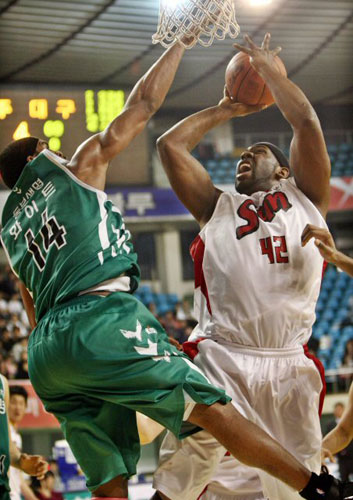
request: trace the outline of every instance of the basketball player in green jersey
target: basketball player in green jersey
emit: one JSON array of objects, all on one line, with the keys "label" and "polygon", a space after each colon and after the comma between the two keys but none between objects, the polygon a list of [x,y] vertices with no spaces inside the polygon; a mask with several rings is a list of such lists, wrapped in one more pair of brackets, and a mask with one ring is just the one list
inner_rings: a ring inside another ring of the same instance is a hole
[{"label": "basketball player in green jersey", "polygon": [[9,394],[8,383],[5,377],[0,374],[0,500],[10,500],[10,491],[8,473],[9,466],[11,465],[30,475],[35,476],[39,479],[43,478],[48,469],[48,463],[42,457],[35,455],[28,455],[20,452],[14,443],[9,438],[9,427],[8,414]]},{"label": "basketball player in green jersey", "polygon": [[[109,161],[122,151],[143,128],[162,103],[172,82],[184,50],[178,43],[168,49],[136,85],[127,101],[123,111],[104,131],[83,142],[69,162],[50,151],[44,141],[31,137],[10,144],[0,155],[0,170],[5,183],[11,190],[2,214],[2,243],[14,271],[20,279],[23,299],[33,328],[28,347],[30,378],[46,409],[57,417],[65,436],[87,479],[87,485],[96,497],[127,498],[127,478],[135,473],[140,451],[135,412],[139,411],[169,429],[178,437],[183,438],[182,421],[186,420],[209,431],[238,459],[254,467],[259,467],[281,479],[297,490],[305,490],[307,498],[316,498],[315,492],[322,479],[309,471],[259,428],[245,419],[233,408],[223,390],[213,387],[187,357],[170,344],[164,330],[151,313],[132,294],[139,282],[139,270],[136,256],[119,210],[107,198],[104,189]],[[325,476],[322,489],[334,489],[337,494],[341,487],[331,476]]]}]

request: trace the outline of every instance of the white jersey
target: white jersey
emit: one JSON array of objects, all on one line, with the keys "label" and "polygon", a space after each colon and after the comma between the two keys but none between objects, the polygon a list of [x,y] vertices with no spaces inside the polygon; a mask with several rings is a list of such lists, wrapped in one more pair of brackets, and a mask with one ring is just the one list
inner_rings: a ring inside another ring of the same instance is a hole
[{"label": "white jersey", "polygon": [[[10,485],[10,496],[11,500],[21,500],[21,489],[22,471],[12,466],[11,466],[9,471]],[[22,438],[10,422],[10,433],[11,439],[16,445],[21,452],[22,448]]]},{"label": "white jersey", "polygon": [[317,208],[296,186],[294,178],[280,181],[270,192],[258,192],[250,196],[232,192],[225,192],[221,194],[211,219],[202,229],[190,248],[195,265],[195,314],[199,322],[194,332],[193,338],[198,336],[207,337],[223,342],[230,342],[247,346],[273,349],[293,347],[307,343],[315,317],[315,306],[319,294],[322,276],[323,260],[312,239],[303,249],[301,245],[301,233],[308,222],[326,229],[326,223]]}]

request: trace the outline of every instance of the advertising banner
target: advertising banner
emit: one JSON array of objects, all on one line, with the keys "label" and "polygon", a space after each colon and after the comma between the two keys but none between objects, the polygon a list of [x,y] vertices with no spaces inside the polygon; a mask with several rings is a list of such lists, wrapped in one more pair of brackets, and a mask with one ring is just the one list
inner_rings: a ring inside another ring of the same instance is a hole
[{"label": "advertising banner", "polygon": [[329,211],[342,210],[353,210],[353,177],[335,177],[331,179],[331,196],[329,208]]}]

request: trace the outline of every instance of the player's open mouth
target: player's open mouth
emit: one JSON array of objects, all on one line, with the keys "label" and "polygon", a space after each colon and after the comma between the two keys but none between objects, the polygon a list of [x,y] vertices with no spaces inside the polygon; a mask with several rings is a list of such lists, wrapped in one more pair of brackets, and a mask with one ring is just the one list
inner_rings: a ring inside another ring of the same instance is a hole
[{"label": "player's open mouth", "polygon": [[244,161],[240,163],[238,167],[236,176],[238,177],[240,175],[249,172],[251,172],[252,168],[250,162]]}]

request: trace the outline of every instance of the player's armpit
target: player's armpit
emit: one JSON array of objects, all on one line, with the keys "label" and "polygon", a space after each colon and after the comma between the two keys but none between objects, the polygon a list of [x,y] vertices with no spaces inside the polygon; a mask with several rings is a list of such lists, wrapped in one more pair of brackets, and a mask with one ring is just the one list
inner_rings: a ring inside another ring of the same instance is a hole
[{"label": "player's armpit", "polygon": [[35,313],[35,309],[33,299],[27,289],[25,285],[21,282],[19,284],[19,288],[21,296],[26,312],[29,322],[31,329],[34,329],[37,323],[36,324]]}]

